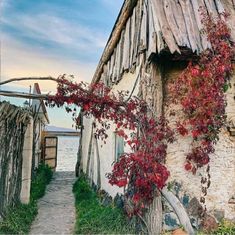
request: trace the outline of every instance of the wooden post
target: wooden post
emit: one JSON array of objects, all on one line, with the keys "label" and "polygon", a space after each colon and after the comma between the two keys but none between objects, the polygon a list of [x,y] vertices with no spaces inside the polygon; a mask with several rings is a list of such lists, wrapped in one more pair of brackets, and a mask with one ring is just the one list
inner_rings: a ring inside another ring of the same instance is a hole
[{"label": "wooden post", "polygon": [[33,146],[33,120],[31,117],[25,135],[23,151],[23,155],[22,172],[22,181],[21,188],[20,199],[23,204],[27,204],[30,202],[30,198],[31,180],[31,172],[32,166]]}]

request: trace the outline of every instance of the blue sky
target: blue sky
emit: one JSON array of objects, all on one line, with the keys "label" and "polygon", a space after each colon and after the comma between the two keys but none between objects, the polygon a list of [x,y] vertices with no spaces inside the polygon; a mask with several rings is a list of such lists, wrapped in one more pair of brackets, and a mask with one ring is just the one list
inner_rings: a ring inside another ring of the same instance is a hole
[{"label": "blue sky", "polygon": [[[121,7],[123,0],[39,0],[35,1],[31,0],[0,0],[1,30],[2,54],[2,80],[13,77],[32,76],[58,76],[65,73],[75,75],[77,80],[90,81],[92,77]],[[71,127],[71,122],[65,114],[58,110],[50,110],[49,114],[52,124],[68,127]],[[40,82],[41,89],[46,92],[51,90],[55,90],[55,85],[49,82]],[[26,91],[29,86],[29,82],[22,82],[19,84],[13,84],[12,89]]]}]

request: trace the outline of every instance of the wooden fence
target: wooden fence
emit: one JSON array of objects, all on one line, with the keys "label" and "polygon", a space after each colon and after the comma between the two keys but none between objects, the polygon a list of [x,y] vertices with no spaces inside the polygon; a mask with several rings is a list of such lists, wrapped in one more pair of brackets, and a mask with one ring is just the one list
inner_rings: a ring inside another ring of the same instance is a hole
[{"label": "wooden fence", "polygon": [[13,105],[7,102],[0,102],[0,216],[4,216],[4,213],[8,207],[12,206],[20,201],[20,196],[22,180],[22,171],[23,153],[24,139],[27,126],[30,120],[30,112],[26,109],[21,108]]}]

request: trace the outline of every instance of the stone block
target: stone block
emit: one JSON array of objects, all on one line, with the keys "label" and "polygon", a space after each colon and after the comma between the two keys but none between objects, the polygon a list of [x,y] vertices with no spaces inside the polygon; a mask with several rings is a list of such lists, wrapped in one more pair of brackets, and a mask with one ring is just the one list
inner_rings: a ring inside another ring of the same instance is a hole
[{"label": "stone block", "polygon": [[163,225],[164,230],[169,231],[175,230],[176,229],[180,227],[180,223],[178,219],[178,218],[175,213],[171,212],[172,213],[166,213],[164,216],[164,227]]},{"label": "stone block", "polygon": [[215,210],[213,214],[214,214],[214,217],[218,220],[216,221],[220,222],[224,219],[225,215],[225,211],[223,210]]},{"label": "stone block", "polygon": [[212,216],[208,214],[206,214],[203,219],[202,222],[201,227],[202,225],[202,229],[204,232],[211,233],[217,229],[218,227],[218,223],[217,223],[215,218]]},{"label": "stone block", "polygon": [[188,195],[184,194],[184,196],[183,196],[181,201],[182,201],[183,206],[186,208],[189,206],[189,201],[190,199]]},{"label": "stone block", "polygon": [[203,210],[203,208],[200,203],[196,197],[195,197],[191,199],[188,206],[187,211],[189,215],[193,217],[200,218],[202,214]]},{"label": "stone block", "polygon": [[102,205],[104,206],[108,206],[112,204],[113,201],[111,196],[106,195],[102,201]]},{"label": "stone block", "polygon": [[114,199],[114,203],[116,207],[121,208],[125,207],[124,206],[124,196],[119,194],[117,194]]}]

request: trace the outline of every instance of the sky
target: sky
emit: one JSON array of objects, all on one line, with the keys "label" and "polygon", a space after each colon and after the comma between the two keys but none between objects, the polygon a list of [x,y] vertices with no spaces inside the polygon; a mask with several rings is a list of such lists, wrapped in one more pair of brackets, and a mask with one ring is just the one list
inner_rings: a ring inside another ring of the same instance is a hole
[{"label": "sky", "polygon": [[[62,74],[73,74],[78,81],[91,81],[93,75],[116,19],[124,0],[39,0],[35,1],[31,0],[0,0],[0,13],[1,67],[1,80],[17,77],[42,76],[52,76],[57,77]],[[48,110],[51,124],[63,127],[72,127],[71,118],[61,110],[58,109]],[[2,86],[1,89],[15,90],[24,92],[29,90],[29,82],[12,83],[10,86]],[[43,92],[54,91],[56,85],[52,82],[40,82],[40,87]],[[12,103],[23,104],[24,100],[9,99]]]}]

